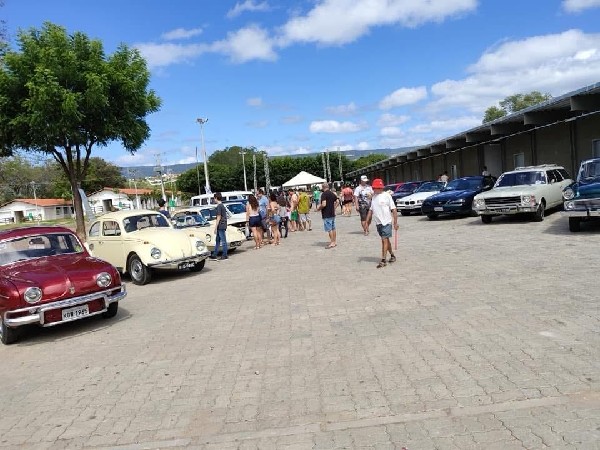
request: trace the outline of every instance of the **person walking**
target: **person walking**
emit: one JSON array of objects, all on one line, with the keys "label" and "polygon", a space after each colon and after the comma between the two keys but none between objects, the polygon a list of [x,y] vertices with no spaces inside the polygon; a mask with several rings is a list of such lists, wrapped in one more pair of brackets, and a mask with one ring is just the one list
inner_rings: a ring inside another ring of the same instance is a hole
[{"label": "person walking", "polygon": [[359,213],[364,235],[367,236],[369,233],[369,226],[367,220],[368,213],[371,203],[371,199],[373,195],[373,189],[366,183],[369,181],[367,175],[362,175],[360,179],[360,184],[356,188],[354,192],[354,203],[356,211]]},{"label": "person walking", "polygon": [[298,227],[298,219],[299,221],[297,206],[298,208],[298,195],[290,188],[288,198],[290,206],[290,219],[289,223],[290,227],[290,231],[293,232],[297,231]]},{"label": "person walking", "polygon": [[261,226],[259,230],[260,234],[260,238],[261,246],[264,245],[264,233],[268,231],[269,223],[268,225],[267,215],[268,205],[269,201],[265,195],[263,190],[259,188],[257,195],[257,199],[259,206],[259,213],[261,220]]},{"label": "person walking", "polygon": [[159,212],[165,216],[166,218],[170,219],[171,217],[170,213],[166,207],[165,209],[165,204],[166,204],[165,200],[162,198],[160,198],[157,203],[158,203],[159,208],[158,212]]},{"label": "person walking", "polygon": [[348,182],[342,190],[343,215],[350,217],[352,208],[353,200],[353,191]]},{"label": "person walking", "polygon": [[[280,237],[287,238],[289,230],[288,228],[289,216],[289,212],[288,205],[284,191],[280,191],[278,198],[277,196],[277,201],[279,205],[279,213],[281,220],[279,227]],[[286,230],[284,235],[283,230]]]},{"label": "person walking", "polygon": [[[223,261],[228,259],[228,247],[226,238],[227,220],[227,211],[222,202],[222,196],[220,192],[214,193],[214,198],[217,202],[214,234],[216,235],[215,247],[213,252],[210,257],[211,260],[216,260]],[[222,253],[221,258],[217,259],[220,245],[222,248]]]},{"label": "person walking", "polygon": [[253,238],[255,244],[254,249],[259,249],[262,243],[261,236],[261,231],[258,229],[262,229],[262,224],[259,211],[259,206],[258,201],[254,195],[250,194],[248,197],[248,201],[246,205],[246,222],[252,233]]},{"label": "person walking", "polygon": [[278,203],[276,194],[273,191],[270,195],[269,209],[268,213],[271,231],[272,241],[274,245],[280,245],[280,232],[279,228],[281,221],[280,211],[280,207]]},{"label": "person walking", "polygon": [[298,204],[299,224],[300,224],[299,228],[303,231],[305,230],[312,231],[311,223],[310,212],[310,207],[311,201],[309,196],[307,192],[301,191],[299,195]]},{"label": "person walking", "polygon": [[330,249],[337,246],[336,235],[336,228],[335,223],[336,209],[339,202],[337,197],[330,189],[328,183],[323,183],[322,188],[322,193],[320,199],[320,203],[317,209],[321,211],[324,224],[324,229],[328,234],[330,242],[325,248]]},{"label": "person walking", "polygon": [[[380,261],[377,265],[377,268],[382,268],[386,266],[387,262],[392,263],[396,261],[396,256],[394,255],[390,240],[392,236],[393,230],[398,230],[397,213],[396,206],[390,194],[383,191],[384,184],[382,179],[374,179],[372,185],[374,192],[367,218],[368,224],[374,217],[377,231],[381,239],[381,248],[382,256]],[[390,259],[386,261],[388,251],[390,255]]]},{"label": "person walking", "polygon": [[315,186],[313,193],[313,197],[315,210],[316,212],[319,204],[320,204],[320,200],[321,192],[319,187],[317,186]]}]

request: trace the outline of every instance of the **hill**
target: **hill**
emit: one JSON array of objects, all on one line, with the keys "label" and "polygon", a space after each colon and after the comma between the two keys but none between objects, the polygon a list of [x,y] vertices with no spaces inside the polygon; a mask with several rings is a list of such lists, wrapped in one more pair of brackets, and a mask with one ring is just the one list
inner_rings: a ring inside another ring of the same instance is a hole
[{"label": "hill", "polygon": [[[414,147],[403,147],[405,148],[387,149],[355,150],[344,151],[342,154],[352,161],[371,154],[383,154],[390,157],[395,155],[404,153]],[[121,167],[121,172],[125,178],[142,178],[156,176],[154,170],[154,166],[132,166],[128,167]],[[196,167],[196,163],[191,163],[187,164],[177,164],[165,166],[163,168],[165,172],[169,171],[174,174],[179,174]],[[287,155],[285,156],[298,157],[311,157],[318,156],[322,153],[305,154]],[[331,156],[337,152],[331,152]]]}]

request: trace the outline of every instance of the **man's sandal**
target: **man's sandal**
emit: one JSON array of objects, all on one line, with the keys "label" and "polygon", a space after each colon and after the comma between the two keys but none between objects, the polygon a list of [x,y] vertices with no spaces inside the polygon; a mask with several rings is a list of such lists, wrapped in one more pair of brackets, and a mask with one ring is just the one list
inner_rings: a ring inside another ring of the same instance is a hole
[{"label": "man's sandal", "polygon": [[389,259],[388,261],[389,263],[393,263],[396,262],[396,256],[392,254]]},{"label": "man's sandal", "polygon": [[387,264],[385,259],[382,259],[378,264],[376,267],[378,268],[382,268],[386,266]]}]

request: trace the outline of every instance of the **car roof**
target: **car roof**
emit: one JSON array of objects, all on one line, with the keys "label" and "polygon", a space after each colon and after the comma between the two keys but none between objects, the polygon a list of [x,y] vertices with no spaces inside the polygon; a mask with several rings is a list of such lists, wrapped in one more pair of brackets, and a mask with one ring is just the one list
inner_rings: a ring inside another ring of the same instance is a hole
[{"label": "car roof", "polygon": [[22,237],[39,234],[66,233],[74,234],[73,230],[65,227],[59,226],[28,226],[26,227],[12,228],[12,229],[0,231],[0,240],[10,239]]},{"label": "car roof", "polygon": [[564,167],[559,165],[553,164],[541,164],[543,165],[525,166],[518,167],[513,170],[504,172],[505,173],[515,173],[523,171],[545,170],[560,169],[564,169]]},{"label": "car roof", "polygon": [[157,211],[144,209],[136,209],[134,210],[122,210],[108,213],[98,217],[98,220],[114,220],[118,221],[124,219],[128,217],[149,214],[163,214]]}]

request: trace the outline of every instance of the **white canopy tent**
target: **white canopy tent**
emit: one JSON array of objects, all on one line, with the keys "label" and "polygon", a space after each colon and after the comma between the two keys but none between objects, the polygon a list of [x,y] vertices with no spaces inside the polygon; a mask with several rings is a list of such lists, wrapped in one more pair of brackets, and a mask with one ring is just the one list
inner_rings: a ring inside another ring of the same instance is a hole
[{"label": "white canopy tent", "polygon": [[302,171],[282,185],[283,188],[287,188],[299,186],[303,186],[315,184],[322,183],[326,182],[326,180],[322,178],[313,175],[304,171]]}]

